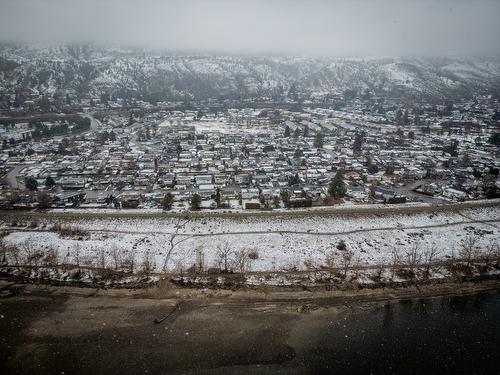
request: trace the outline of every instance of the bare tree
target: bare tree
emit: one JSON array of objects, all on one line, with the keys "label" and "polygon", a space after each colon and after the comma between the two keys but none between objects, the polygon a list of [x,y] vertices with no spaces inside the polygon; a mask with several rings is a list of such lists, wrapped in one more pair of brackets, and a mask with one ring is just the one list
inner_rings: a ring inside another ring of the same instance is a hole
[{"label": "bare tree", "polygon": [[80,267],[80,245],[77,243],[74,248],[74,260],[77,267]]},{"label": "bare tree", "polygon": [[27,266],[32,266],[36,258],[35,251],[33,244],[33,242],[31,238],[29,238],[20,244],[20,248],[21,254],[24,259],[24,264],[29,265]]},{"label": "bare tree", "polygon": [[203,249],[203,248],[201,245],[196,248],[196,270],[199,272],[203,272],[205,268],[205,255]]},{"label": "bare tree", "polygon": [[336,255],[334,251],[329,251],[325,253],[325,263],[328,268],[334,268],[336,264]]},{"label": "bare tree", "polygon": [[221,244],[217,247],[216,258],[216,263],[218,268],[221,269],[226,272],[229,271],[229,270],[231,266],[231,262],[230,258],[233,252],[230,247],[228,242],[226,241],[222,244]]},{"label": "bare tree", "polygon": [[362,264],[361,257],[359,256],[357,256],[354,261],[353,266],[353,267],[355,274],[355,275],[356,280],[359,276],[360,272],[362,269]]},{"label": "bare tree", "polygon": [[429,278],[430,274],[430,270],[433,264],[433,263],[439,255],[440,252],[434,244],[432,244],[425,249],[423,253],[424,265],[425,266],[424,271],[424,276],[425,278]]},{"label": "bare tree", "polygon": [[56,267],[58,264],[59,257],[59,253],[57,249],[53,247],[50,247],[46,252],[44,259],[45,264],[50,267]]},{"label": "bare tree", "polygon": [[462,261],[466,263],[467,267],[471,266],[473,261],[478,258],[480,254],[479,241],[479,237],[475,236],[468,236],[462,240],[460,244],[459,255]]},{"label": "bare tree", "polygon": [[127,269],[128,269],[128,272],[132,273],[134,272],[135,264],[135,254],[131,252],[129,255],[124,258],[121,265],[122,265],[122,268]]},{"label": "bare tree", "polygon": [[486,246],[486,247],[484,251],[483,252],[482,257],[484,261],[486,264],[490,264],[492,262],[498,262],[500,259],[500,247],[496,242],[492,241]]},{"label": "bare tree", "polygon": [[247,251],[244,249],[240,249],[235,252],[234,257],[236,267],[240,273],[246,272],[245,271],[247,267],[248,257]]},{"label": "bare tree", "polygon": [[412,278],[415,274],[415,270],[418,264],[420,264],[421,260],[420,246],[419,243],[414,243],[410,249],[406,254],[406,262],[409,270],[412,276]]},{"label": "bare tree", "polygon": [[165,255],[164,263],[162,268],[164,272],[166,271],[170,257],[174,250],[176,246],[185,241],[191,238],[190,236],[186,236],[183,238],[176,240],[179,235],[179,231],[184,228],[188,221],[190,220],[188,216],[183,219],[179,218],[174,225],[175,231],[170,237],[169,241],[169,245],[166,256]]},{"label": "bare tree", "polygon": [[111,256],[113,260],[114,265],[114,269],[117,270],[121,264],[121,256],[118,247],[114,243],[111,247]]},{"label": "bare tree", "polygon": [[154,262],[152,257],[150,253],[148,252],[146,252],[144,256],[142,267],[144,274],[149,275],[154,268]]},{"label": "bare tree", "polygon": [[399,269],[401,266],[401,257],[397,249],[393,250],[391,257],[391,278],[394,279],[396,269]]},{"label": "bare tree", "polygon": [[106,267],[106,255],[104,249],[101,249],[99,253],[99,264],[100,268],[105,269]]},{"label": "bare tree", "polygon": [[351,265],[353,258],[353,254],[351,250],[344,250],[342,254],[342,260],[343,276],[344,280],[347,276],[347,273]]}]

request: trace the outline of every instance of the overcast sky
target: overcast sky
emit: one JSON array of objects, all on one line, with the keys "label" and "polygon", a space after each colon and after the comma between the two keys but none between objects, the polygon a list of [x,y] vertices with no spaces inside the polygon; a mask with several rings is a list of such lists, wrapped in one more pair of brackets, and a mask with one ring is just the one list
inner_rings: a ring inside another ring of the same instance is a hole
[{"label": "overcast sky", "polygon": [[429,55],[500,55],[500,0],[245,0],[0,0],[0,40],[48,44],[74,42],[88,42],[126,46],[151,47],[171,50],[224,52],[229,53],[273,53],[348,56]]}]

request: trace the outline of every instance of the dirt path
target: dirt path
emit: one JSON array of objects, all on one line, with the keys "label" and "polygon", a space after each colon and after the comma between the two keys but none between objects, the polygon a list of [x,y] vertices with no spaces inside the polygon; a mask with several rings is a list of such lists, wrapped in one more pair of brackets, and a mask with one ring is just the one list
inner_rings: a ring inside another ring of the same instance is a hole
[{"label": "dirt path", "polygon": [[[311,230],[307,231],[274,230],[260,231],[249,231],[215,232],[206,233],[186,232],[144,231],[132,230],[85,229],[92,233],[111,233],[126,234],[149,235],[164,235],[184,237],[207,237],[233,235],[256,235],[277,234],[282,235],[286,234],[295,235],[326,236],[332,236],[347,235],[360,233],[395,230],[410,230],[440,228],[468,224],[483,224],[490,225],[496,228],[498,227],[490,223],[500,223],[500,219],[482,220],[475,220],[471,220],[440,224],[436,224],[417,226],[399,226],[372,228],[363,228],[346,231],[320,232],[315,232]],[[5,228],[1,228],[0,231],[21,232],[50,232],[54,231],[50,229],[28,228],[9,227]],[[466,218],[466,216],[460,215]]]}]

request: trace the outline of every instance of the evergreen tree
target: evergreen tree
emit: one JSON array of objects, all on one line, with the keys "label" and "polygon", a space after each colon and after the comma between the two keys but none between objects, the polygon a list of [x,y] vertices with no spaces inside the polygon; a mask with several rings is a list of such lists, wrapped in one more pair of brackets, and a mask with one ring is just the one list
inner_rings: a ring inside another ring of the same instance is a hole
[{"label": "evergreen tree", "polygon": [[409,114],[407,109],[406,109],[403,116],[403,123],[404,125],[408,125],[409,123]]},{"label": "evergreen tree", "polygon": [[357,132],[355,136],[353,147],[353,150],[354,154],[358,155],[361,153],[363,141],[364,139],[363,135],[361,132]]},{"label": "evergreen tree", "polygon": [[288,125],[286,125],[285,128],[284,133],[284,137],[288,138],[289,136],[290,138],[290,129]]},{"label": "evergreen tree", "polygon": [[201,196],[198,194],[196,193],[191,196],[190,205],[191,205],[191,209],[196,210],[200,209],[201,205]]},{"label": "evergreen tree", "polygon": [[293,133],[294,138],[298,138],[300,135],[300,131],[299,127],[296,127],[294,131],[294,135]]},{"label": "evergreen tree", "polygon": [[38,184],[37,180],[31,177],[30,177],[25,180],[25,185],[27,189],[31,191],[35,191],[38,190]]},{"label": "evergreen tree", "polygon": [[306,125],[304,128],[303,134],[304,138],[309,137],[309,127]]},{"label": "evergreen tree", "polygon": [[303,156],[303,152],[300,148],[296,148],[295,152],[294,153],[294,158],[297,159],[301,158]]},{"label": "evergreen tree", "polygon": [[403,114],[401,110],[399,108],[396,113],[396,124],[398,125],[402,125],[403,121]]},{"label": "evergreen tree", "polygon": [[298,174],[296,173],[289,181],[289,186],[291,186],[296,185],[300,183],[300,179]]},{"label": "evergreen tree", "polygon": [[168,192],[164,197],[162,203],[162,208],[165,210],[170,210],[172,207],[174,199],[174,196],[171,194],[173,193]]},{"label": "evergreen tree", "polygon": [[314,147],[320,149],[322,149],[324,144],[324,136],[323,134],[318,132],[315,137],[314,142]]},{"label": "evergreen tree", "polygon": [[336,198],[340,198],[344,197],[347,191],[346,186],[343,179],[343,175],[341,171],[337,171],[336,175],[332,178],[329,184],[328,189],[328,194],[332,197]]},{"label": "evergreen tree", "polygon": [[216,207],[219,208],[220,208],[221,202],[221,192],[219,187],[217,187],[215,197]]},{"label": "evergreen tree", "polygon": [[45,181],[45,185],[47,189],[49,189],[53,188],[56,184],[54,179],[50,176],[48,176]]},{"label": "evergreen tree", "polygon": [[290,195],[288,191],[283,191],[281,195],[283,203],[286,208],[289,208],[290,206]]}]

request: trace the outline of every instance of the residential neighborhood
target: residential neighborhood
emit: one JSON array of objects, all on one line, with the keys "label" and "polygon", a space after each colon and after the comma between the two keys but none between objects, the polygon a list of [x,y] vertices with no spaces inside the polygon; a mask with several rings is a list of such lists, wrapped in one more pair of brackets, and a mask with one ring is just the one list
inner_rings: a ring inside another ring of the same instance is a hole
[{"label": "residential neighborhood", "polygon": [[[342,110],[307,108],[300,112],[278,109],[229,109],[223,112],[177,110],[101,112],[98,119],[86,114],[49,121],[4,122],[0,130],[2,141],[1,167],[4,173],[0,201],[3,208],[56,207],[91,208],[240,209],[270,209],[321,206],[345,203],[355,204],[460,201],[499,197],[499,151],[494,139],[498,139],[498,103],[483,97],[455,106],[444,116],[445,108],[415,107],[411,110],[384,108],[385,115],[367,113],[366,103],[354,100],[350,108]],[[334,197],[329,190],[330,183],[338,173],[346,190]],[[191,198],[198,195],[201,201],[193,207]]]}]

